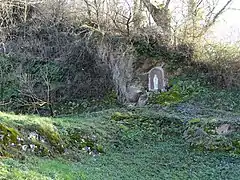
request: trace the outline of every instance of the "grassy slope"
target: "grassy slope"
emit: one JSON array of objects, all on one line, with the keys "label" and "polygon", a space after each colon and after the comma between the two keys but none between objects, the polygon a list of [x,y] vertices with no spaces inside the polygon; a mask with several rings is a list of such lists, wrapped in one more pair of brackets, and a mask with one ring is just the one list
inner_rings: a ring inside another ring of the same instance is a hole
[{"label": "grassy slope", "polygon": [[[239,179],[240,173],[240,161],[239,156],[230,153],[210,152],[200,152],[192,150],[186,142],[180,136],[170,137],[161,137],[156,141],[144,135],[139,131],[128,131],[125,137],[126,142],[117,147],[111,145],[114,143],[111,141],[118,131],[120,126],[116,126],[110,123],[110,117],[114,111],[130,111],[125,109],[111,109],[113,110],[102,111],[94,113],[87,113],[76,116],[68,116],[56,118],[42,118],[35,116],[22,116],[0,113],[0,122],[13,126],[35,124],[40,124],[44,127],[52,129],[57,127],[60,132],[65,132],[64,129],[79,129],[87,134],[92,134],[97,135],[99,141],[103,142],[106,153],[99,156],[94,157],[83,152],[71,152],[63,157],[51,158],[44,158],[28,155],[25,160],[11,159],[2,159],[0,163],[0,179],[59,179],[70,179],[68,180],[80,179],[157,179]],[[173,106],[167,107],[162,107],[156,106],[149,108],[142,108],[135,110],[135,114],[143,114],[148,117],[159,117],[160,119],[164,117],[173,118],[177,117],[182,120],[190,120],[193,118],[198,118],[202,120],[215,119],[222,121],[240,121],[239,106],[239,94],[234,92],[214,91],[197,86],[188,84],[186,89],[180,90],[180,94],[175,97],[171,97],[173,101],[178,100],[177,104],[173,102]],[[158,100],[169,100],[169,93],[164,97]],[[181,96],[187,97],[187,101],[181,102]],[[126,126],[121,126],[124,130]],[[185,87],[185,85],[180,86]]]},{"label": "grassy slope", "polygon": [[122,149],[122,151],[109,151],[106,155],[99,157],[92,157],[84,158],[79,162],[69,162],[61,160],[55,160],[35,158],[31,158],[24,161],[18,161],[9,159],[3,161],[6,172],[1,171],[2,177],[6,176],[6,179],[33,179],[33,177],[36,179],[235,179],[237,180],[240,174],[239,170],[240,166],[240,160],[229,156],[225,154],[211,153],[201,153],[188,150],[182,141],[169,141],[167,142],[160,142],[156,144],[151,144],[151,143],[139,146],[135,146],[129,149]]},{"label": "grassy slope", "polygon": [[[193,151],[189,147],[181,138],[166,138],[161,141],[142,141],[134,143],[125,147],[115,148],[109,148],[104,155],[93,157],[84,153],[78,155],[81,157],[75,162],[56,158],[57,159],[44,158],[29,156],[24,160],[8,159],[2,159],[0,179],[76,179],[237,179],[240,175],[239,169],[240,167],[240,160],[228,154],[220,153],[206,153]],[[10,124],[19,123],[45,122],[50,124],[53,122],[63,127],[79,127],[96,132],[105,138],[114,131],[113,127],[109,127],[109,116],[113,110],[108,111],[82,115],[83,116],[67,117],[54,119],[48,118],[41,118],[33,116],[18,116],[1,113],[1,117]]]}]

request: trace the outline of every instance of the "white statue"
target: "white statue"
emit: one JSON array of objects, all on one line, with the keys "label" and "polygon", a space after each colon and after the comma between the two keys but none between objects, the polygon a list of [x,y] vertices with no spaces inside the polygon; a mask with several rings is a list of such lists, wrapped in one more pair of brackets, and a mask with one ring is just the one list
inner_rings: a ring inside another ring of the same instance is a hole
[{"label": "white statue", "polygon": [[157,90],[159,89],[159,83],[157,75],[155,74],[153,80],[153,82],[154,88],[152,89]]}]

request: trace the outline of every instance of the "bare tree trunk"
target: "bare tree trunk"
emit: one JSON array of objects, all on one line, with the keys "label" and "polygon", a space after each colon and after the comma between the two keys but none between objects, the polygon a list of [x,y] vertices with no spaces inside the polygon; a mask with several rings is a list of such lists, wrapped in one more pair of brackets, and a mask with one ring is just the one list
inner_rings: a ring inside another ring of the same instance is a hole
[{"label": "bare tree trunk", "polygon": [[149,1],[151,0],[142,0],[144,4],[145,7],[147,8],[156,24],[157,24],[157,26],[161,27],[163,34],[167,41],[169,41],[171,37],[171,16],[170,18],[169,10],[168,5],[169,7],[170,0],[167,1],[165,5],[159,8],[158,8]]},{"label": "bare tree trunk", "polygon": [[133,16],[134,28],[137,29],[141,26],[141,22],[143,21],[142,17],[143,19],[142,10],[142,1],[140,0],[134,0],[133,9]]}]

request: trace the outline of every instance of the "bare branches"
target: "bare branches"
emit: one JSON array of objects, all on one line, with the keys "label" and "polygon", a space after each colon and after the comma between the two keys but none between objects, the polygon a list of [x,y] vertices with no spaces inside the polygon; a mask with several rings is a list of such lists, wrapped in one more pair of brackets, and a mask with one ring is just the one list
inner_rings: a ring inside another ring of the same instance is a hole
[{"label": "bare branches", "polygon": [[172,0],[167,0],[165,4],[165,8],[168,8],[171,1]]},{"label": "bare branches", "polygon": [[202,4],[204,0],[200,0],[196,3],[196,5],[197,3],[196,8],[199,8],[201,4]]},{"label": "bare branches", "polygon": [[[223,3],[219,0],[182,0],[182,6],[179,7],[179,13],[182,13],[180,14],[176,14],[173,19],[175,19],[176,26],[173,29],[175,35],[175,39],[179,39],[179,41],[187,41],[196,44],[200,41],[203,41],[204,37],[209,31],[217,22],[224,13],[228,8],[233,0],[229,0],[225,1],[225,4],[220,4]],[[178,18],[178,16],[180,16],[183,18]]]},{"label": "bare branches", "polygon": [[[215,14],[211,20],[209,20],[208,25],[207,23],[205,27],[208,28],[212,26],[214,24],[215,24],[216,21],[220,16],[227,8],[233,0],[228,0],[224,6]],[[213,9],[214,11],[215,6]]]}]

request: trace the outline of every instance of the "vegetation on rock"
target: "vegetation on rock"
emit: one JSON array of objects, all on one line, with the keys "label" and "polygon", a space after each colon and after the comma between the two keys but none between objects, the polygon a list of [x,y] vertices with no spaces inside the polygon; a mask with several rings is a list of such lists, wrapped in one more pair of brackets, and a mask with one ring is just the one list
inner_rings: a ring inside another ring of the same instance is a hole
[{"label": "vegetation on rock", "polygon": [[[240,51],[238,43],[232,45],[204,40],[208,36],[211,28],[228,8],[233,0],[228,0],[222,6],[217,0],[203,1],[188,0],[175,3],[171,0],[153,3],[149,0],[113,1],[82,0],[76,1],[55,0],[51,1],[19,1],[3,0],[0,7],[0,112],[0,179],[142,179],[212,179],[239,179],[240,129],[240,89],[239,63]],[[161,65],[164,69],[169,82],[167,91],[156,93],[147,92],[147,73],[152,67]],[[146,106],[136,107],[141,96],[149,100]],[[178,6],[179,3],[182,14],[176,13],[177,8],[171,9],[171,5]]]}]

